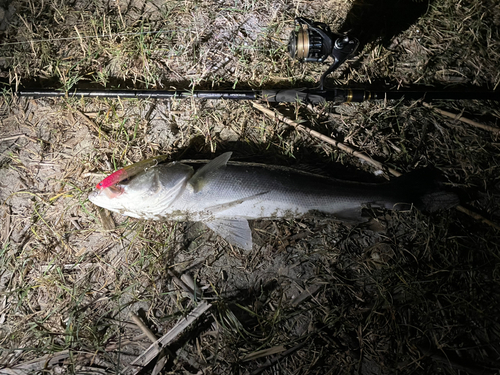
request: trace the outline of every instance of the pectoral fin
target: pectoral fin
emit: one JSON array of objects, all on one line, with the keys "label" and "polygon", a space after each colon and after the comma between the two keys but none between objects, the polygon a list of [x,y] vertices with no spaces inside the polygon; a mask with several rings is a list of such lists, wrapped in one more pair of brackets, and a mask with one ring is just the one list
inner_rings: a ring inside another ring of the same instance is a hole
[{"label": "pectoral fin", "polygon": [[232,152],[226,152],[211,161],[195,172],[195,173],[190,180],[189,183],[193,188],[195,193],[199,192],[202,189],[206,182],[208,177],[220,168],[226,166],[226,165],[232,154]]},{"label": "pectoral fin", "polygon": [[228,242],[233,245],[237,246],[245,250],[252,250],[252,237],[250,228],[247,219],[217,219],[204,222],[209,228],[222,237]]}]

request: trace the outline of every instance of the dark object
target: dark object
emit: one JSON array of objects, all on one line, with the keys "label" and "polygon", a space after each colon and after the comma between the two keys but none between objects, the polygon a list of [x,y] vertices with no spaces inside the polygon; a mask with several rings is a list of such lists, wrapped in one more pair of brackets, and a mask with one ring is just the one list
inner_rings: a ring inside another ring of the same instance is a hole
[{"label": "dark object", "polygon": [[324,81],[327,75],[335,70],[350,56],[355,52],[359,44],[357,39],[344,35],[333,33],[328,25],[318,22],[314,22],[302,17],[295,18],[298,28],[291,33],[288,48],[291,57],[306,62],[324,62],[330,55],[334,61],[320,78],[320,89],[324,89]]},{"label": "dark object", "polygon": [[362,89],[336,88],[328,89],[292,88],[286,89],[207,91],[199,90],[189,91],[167,90],[99,90],[75,89],[69,92],[52,89],[21,89],[17,91],[11,90],[15,95],[19,96],[40,98],[41,97],[78,97],[125,98],[144,99],[148,98],[163,99],[170,99],[174,98],[181,99],[194,97],[200,99],[254,100],[262,99],[271,102],[301,102],[315,104],[330,102],[340,103],[347,102],[359,102],[378,99],[397,100],[401,99],[414,100],[423,100],[427,101],[441,99],[459,100],[463,99],[500,100],[500,91],[444,91],[420,90],[377,90],[371,91]]}]

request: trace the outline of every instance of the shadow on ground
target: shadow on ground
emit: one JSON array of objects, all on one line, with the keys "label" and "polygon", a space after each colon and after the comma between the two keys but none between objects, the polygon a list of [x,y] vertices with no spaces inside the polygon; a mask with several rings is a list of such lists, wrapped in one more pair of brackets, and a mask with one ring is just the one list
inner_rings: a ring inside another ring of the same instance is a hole
[{"label": "shadow on ground", "polygon": [[378,42],[387,47],[394,37],[405,30],[413,24],[426,13],[434,0],[355,0],[349,12],[343,25],[339,31],[342,33],[347,33],[358,38],[360,42],[359,51],[361,51],[366,44],[373,42]]}]

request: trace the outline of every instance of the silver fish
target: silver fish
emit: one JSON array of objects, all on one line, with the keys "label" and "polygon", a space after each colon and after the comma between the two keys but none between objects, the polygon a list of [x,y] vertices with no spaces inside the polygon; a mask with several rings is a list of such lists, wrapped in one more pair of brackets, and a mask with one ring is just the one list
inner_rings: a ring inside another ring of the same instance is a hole
[{"label": "silver fish", "polygon": [[336,180],[287,168],[252,164],[228,164],[232,152],[227,152],[196,169],[191,165],[181,162],[163,163],[161,158],[158,163],[148,161],[144,170],[128,174],[126,179],[119,181],[114,185],[102,189],[101,183],[89,196],[89,200],[99,206],[118,213],[140,219],[191,221],[201,221],[231,244],[247,249],[252,249],[252,238],[248,220],[298,217],[311,212],[331,214],[342,220],[360,221],[362,207],[367,205],[392,209],[406,208],[410,203],[427,210],[452,206],[456,201],[455,197],[439,190],[433,178],[426,178],[427,172],[404,176],[387,183],[362,183]]}]

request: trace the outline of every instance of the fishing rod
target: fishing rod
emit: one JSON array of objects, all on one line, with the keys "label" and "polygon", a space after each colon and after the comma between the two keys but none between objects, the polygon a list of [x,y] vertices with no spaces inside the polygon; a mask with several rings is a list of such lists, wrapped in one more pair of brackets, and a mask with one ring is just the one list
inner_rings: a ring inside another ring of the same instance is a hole
[{"label": "fishing rod", "polygon": [[16,96],[37,98],[46,97],[119,98],[154,99],[184,99],[188,98],[205,99],[250,100],[262,100],[270,102],[298,102],[316,104],[331,102],[339,103],[360,102],[379,99],[394,100],[404,99],[411,100],[427,100],[447,99],[458,100],[463,99],[500,100],[500,92],[492,91],[446,91],[416,90],[372,91],[361,89],[340,88],[324,89],[293,88],[289,89],[243,90],[218,90],[214,91],[196,90],[190,91],[168,90],[99,90],[77,89],[67,92],[50,89],[21,89],[15,92]]},{"label": "fishing rod", "polygon": [[204,99],[249,100],[264,100],[270,102],[297,102],[319,104],[328,102],[343,103],[382,99],[391,100],[405,99],[409,100],[464,99],[500,100],[500,91],[447,91],[431,89],[407,90],[372,90],[353,88],[325,88],[326,77],[334,71],[350,57],[354,54],[359,45],[359,41],[353,37],[332,32],[329,26],[324,23],[311,21],[302,17],[295,18],[296,25],[289,38],[288,51],[292,58],[305,62],[324,63],[330,56],[334,61],[322,75],[317,88],[300,88],[249,90],[134,90],[112,89],[82,89],[76,88],[69,91],[54,89],[24,89],[10,90],[16,95],[22,97],[77,97],[98,98],[177,99],[191,98]]}]

